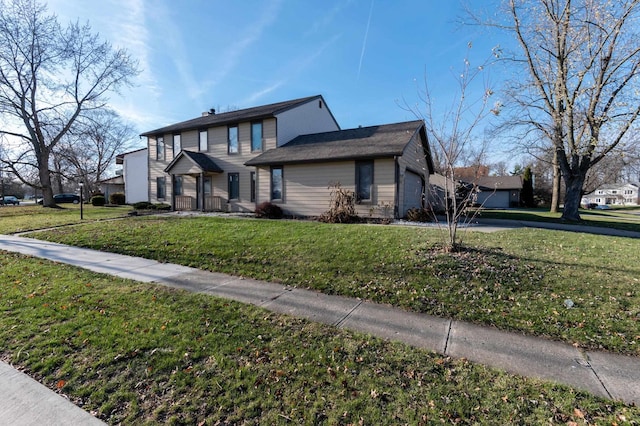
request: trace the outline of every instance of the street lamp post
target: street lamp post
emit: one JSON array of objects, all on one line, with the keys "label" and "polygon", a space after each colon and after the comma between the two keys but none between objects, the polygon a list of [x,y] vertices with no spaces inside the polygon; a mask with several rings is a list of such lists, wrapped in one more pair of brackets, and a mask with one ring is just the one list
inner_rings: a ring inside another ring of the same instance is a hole
[{"label": "street lamp post", "polygon": [[80,219],[83,220],[83,186],[84,186],[82,182],[79,183],[80,189]]}]

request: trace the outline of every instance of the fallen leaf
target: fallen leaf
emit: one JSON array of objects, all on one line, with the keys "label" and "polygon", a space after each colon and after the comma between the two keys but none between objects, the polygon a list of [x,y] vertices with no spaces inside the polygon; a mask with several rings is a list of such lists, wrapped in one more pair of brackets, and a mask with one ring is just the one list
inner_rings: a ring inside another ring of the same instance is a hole
[{"label": "fallen leaf", "polygon": [[585,417],[583,412],[578,408],[574,408],[574,415],[579,418],[582,419]]},{"label": "fallen leaf", "polygon": [[62,380],[59,380],[56,384],[57,389],[61,389],[62,388],[66,385],[66,381],[61,379]]}]

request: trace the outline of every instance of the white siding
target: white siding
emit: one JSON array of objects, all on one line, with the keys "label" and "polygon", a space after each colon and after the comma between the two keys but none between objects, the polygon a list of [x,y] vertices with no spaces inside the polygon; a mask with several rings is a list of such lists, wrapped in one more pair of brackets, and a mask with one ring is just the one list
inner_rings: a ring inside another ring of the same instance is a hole
[{"label": "white siding", "polygon": [[339,130],[339,127],[323,100],[316,99],[296,107],[283,112],[277,115],[277,143],[279,147],[300,135],[324,132]]},{"label": "white siding", "polygon": [[148,191],[148,149],[144,149],[125,154],[123,158],[123,176],[125,183],[125,199],[128,204],[132,204],[137,202],[149,200]]}]

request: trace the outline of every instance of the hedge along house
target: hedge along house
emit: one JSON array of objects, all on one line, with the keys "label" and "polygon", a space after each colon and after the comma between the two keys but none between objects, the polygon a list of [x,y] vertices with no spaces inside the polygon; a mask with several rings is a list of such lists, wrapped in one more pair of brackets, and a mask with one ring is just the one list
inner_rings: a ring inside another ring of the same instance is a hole
[{"label": "hedge along house", "polygon": [[422,206],[424,190],[433,169],[423,121],[415,121],[342,131],[320,95],[219,114],[212,111],[198,118],[143,133],[147,137],[149,152],[149,201],[170,203],[174,210],[231,211],[253,212],[258,204],[268,201],[280,206],[286,214],[294,216],[318,216],[328,209],[330,200],[330,185],[336,183],[357,193],[357,213],[362,216],[403,216],[409,208]]},{"label": "hedge along house", "polygon": [[148,192],[150,201],[169,203],[174,210],[229,211],[253,211],[259,198],[256,190],[259,182],[254,169],[243,164],[247,161],[268,150],[282,145],[301,134],[339,130],[339,126],[321,95],[217,114],[212,110],[197,118],[143,133],[147,138],[149,158]]},{"label": "hedge along house", "polygon": [[332,187],[337,184],[356,193],[356,212],[359,216],[388,217],[404,217],[408,209],[423,207],[425,191],[434,169],[423,121],[406,122],[299,136],[281,147],[270,150],[248,161],[245,165],[256,167],[259,183],[259,201],[270,201],[279,205],[287,214],[297,216],[317,216],[328,210]]}]

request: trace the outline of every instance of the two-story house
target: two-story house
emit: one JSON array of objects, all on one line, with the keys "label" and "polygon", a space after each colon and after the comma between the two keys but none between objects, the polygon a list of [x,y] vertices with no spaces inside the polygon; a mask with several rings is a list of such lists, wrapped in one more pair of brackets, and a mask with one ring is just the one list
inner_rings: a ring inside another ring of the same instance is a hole
[{"label": "two-story house", "polygon": [[618,184],[613,184],[603,185],[587,195],[583,196],[582,201],[583,205],[595,204],[602,205],[640,205],[640,183],[620,183]]},{"label": "two-story house", "polygon": [[294,216],[318,216],[328,209],[332,183],[357,192],[358,214],[380,216],[390,209],[396,216],[403,215],[408,208],[422,206],[425,185],[433,169],[423,121],[417,121],[345,130],[341,129],[321,95],[217,114],[213,110],[197,118],[143,133],[148,139],[149,165],[149,201],[170,203],[175,210],[228,211],[252,212],[258,204],[267,201],[277,204],[288,214]]}]

